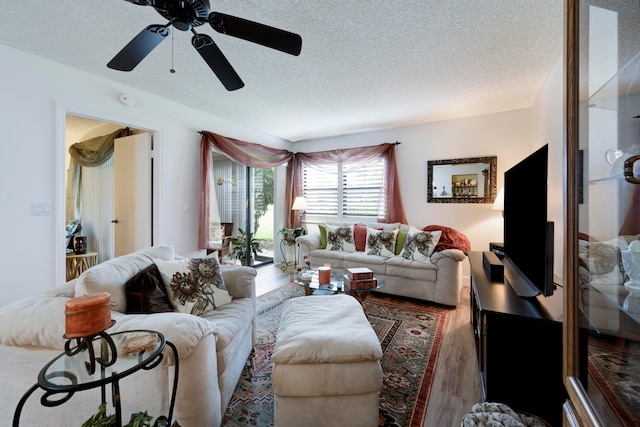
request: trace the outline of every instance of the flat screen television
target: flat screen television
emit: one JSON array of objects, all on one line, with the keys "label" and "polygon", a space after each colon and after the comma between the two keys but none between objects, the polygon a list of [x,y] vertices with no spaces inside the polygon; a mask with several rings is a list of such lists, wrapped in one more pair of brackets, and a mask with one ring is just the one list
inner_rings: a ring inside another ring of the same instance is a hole
[{"label": "flat screen television", "polygon": [[553,222],[547,221],[548,145],[545,145],[505,172],[504,179],[504,249],[505,257],[503,261],[505,279],[519,296],[527,298],[541,294],[547,297],[554,293],[553,272]]}]

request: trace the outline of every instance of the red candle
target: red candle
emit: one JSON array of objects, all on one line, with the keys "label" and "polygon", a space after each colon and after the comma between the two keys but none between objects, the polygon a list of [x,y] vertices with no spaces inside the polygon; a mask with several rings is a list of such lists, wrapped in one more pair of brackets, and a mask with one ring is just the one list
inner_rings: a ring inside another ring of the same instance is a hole
[{"label": "red candle", "polygon": [[318,268],[319,280],[319,284],[322,285],[326,285],[330,283],[331,267],[323,266],[319,267]]}]

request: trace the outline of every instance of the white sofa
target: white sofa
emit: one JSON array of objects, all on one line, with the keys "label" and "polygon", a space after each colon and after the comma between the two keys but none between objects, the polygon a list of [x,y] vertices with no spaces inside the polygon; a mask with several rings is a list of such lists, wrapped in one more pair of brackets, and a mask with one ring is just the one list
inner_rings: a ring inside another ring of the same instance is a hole
[{"label": "white sofa", "polygon": [[[447,227],[435,226],[444,232],[439,241],[447,244],[437,246],[426,262],[421,262],[407,259],[400,255],[386,256],[370,255],[361,250],[350,251],[321,249],[320,232],[298,237],[296,241],[299,246],[299,257],[304,265],[306,255],[310,263],[310,267],[314,268],[329,263],[333,269],[342,270],[359,267],[368,267],[376,277],[384,280],[385,284],[378,292],[414,298],[455,307],[460,301],[460,293],[462,286],[462,263],[466,258],[469,247],[468,239],[461,233]],[[368,224],[372,227],[409,229],[408,225],[396,224]]]},{"label": "white sofa", "polygon": [[[88,276],[93,277],[92,290],[96,290],[95,278],[104,281],[104,290],[110,293],[112,302],[119,303],[112,311],[112,319],[117,322],[106,332],[146,329],[159,331],[177,347],[180,361],[178,389],[173,417],[183,427],[220,425],[224,413],[255,342],[256,318],[255,269],[250,267],[221,266],[221,273],[233,301],[199,316],[173,312],[146,314],[125,314],[124,286],[128,279],[157,259],[168,261],[175,259],[172,246],[161,245],[107,261],[86,271],[78,278],[44,294],[23,299],[0,308],[0,407],[1,425],[9,425],[21,397],[37,380],[39,371],[52,359],[64,351],[65,313],[65,301],[88,288]],[[139,371],[120,381],[123,422],[128,422],[129,414],[140,411],[146,411],[155,418],[161,415],[168,415],[174,368],[173,352],[166,346],[163,362],[153,369]],[[21,426],[62,426],[79,425],[96,412],[101,401],[99,388],[75,393],[69,401],[57,407],[47,408],[40,405],[42,390],[34,392],[24,407],[20,421]],[[107,413],[114,413],[108,391]]]},{"label": "white sofa", "polygon": [[623,284],[630,279],[625,271],[623,259],[623,252],[627,252],[630,243],[638,239],[638,235],[626,236],[620,236],[604,241],[599,241],[581,233],[579,237],[579,261],[578,270],[580,285],[580,307],[588,316],[591,327],[603,334],[618,335],[620,330],[624,328],[624,319],[627,315],[621,313],[620,307],[624,307],[625,301],[632,303],[635,298]]}]

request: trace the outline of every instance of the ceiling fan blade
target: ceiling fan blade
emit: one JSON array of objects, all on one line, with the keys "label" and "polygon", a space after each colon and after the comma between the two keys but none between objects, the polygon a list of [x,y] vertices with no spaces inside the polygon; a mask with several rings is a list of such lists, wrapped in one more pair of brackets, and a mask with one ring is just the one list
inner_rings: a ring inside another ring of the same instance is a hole
[{"label": "ceiling fan blade", "polygon": [[197,50],[228,91],[233,91],[241,88],[245,85],[226,58],[210,36],[206,34],[196,34],[192,39],[192,44]]},{"label": "ceiling fan blade", "polygon": [[158,45],[170,34],[170,30],[167,25],[150,25],[142,31],[127,44],[107,65],[110,68],[122,71],[131,71]]},{"label": "ceiling fan blade", "polygon": [[213,29],[217,32],[249,41],[293,55],[298,56],[301,51],[302,40],[300,35],[241,18],[217,12],[212,12],[209,16],[208,20]]}]

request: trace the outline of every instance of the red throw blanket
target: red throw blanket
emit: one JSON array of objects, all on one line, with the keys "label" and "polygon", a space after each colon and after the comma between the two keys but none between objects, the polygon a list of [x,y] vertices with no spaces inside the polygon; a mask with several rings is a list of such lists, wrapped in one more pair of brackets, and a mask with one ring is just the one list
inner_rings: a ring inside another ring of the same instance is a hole
[{"label": "red throw blanket", "polygon": [[455,229],[449,227],[437,225],[430,225],[423,228],[423,231],[442,231],[441,236],[435,248],[435,251],[440,251],[446,249],[459,249],[467,256],[471,248],[470,241],[466,235]]}]

